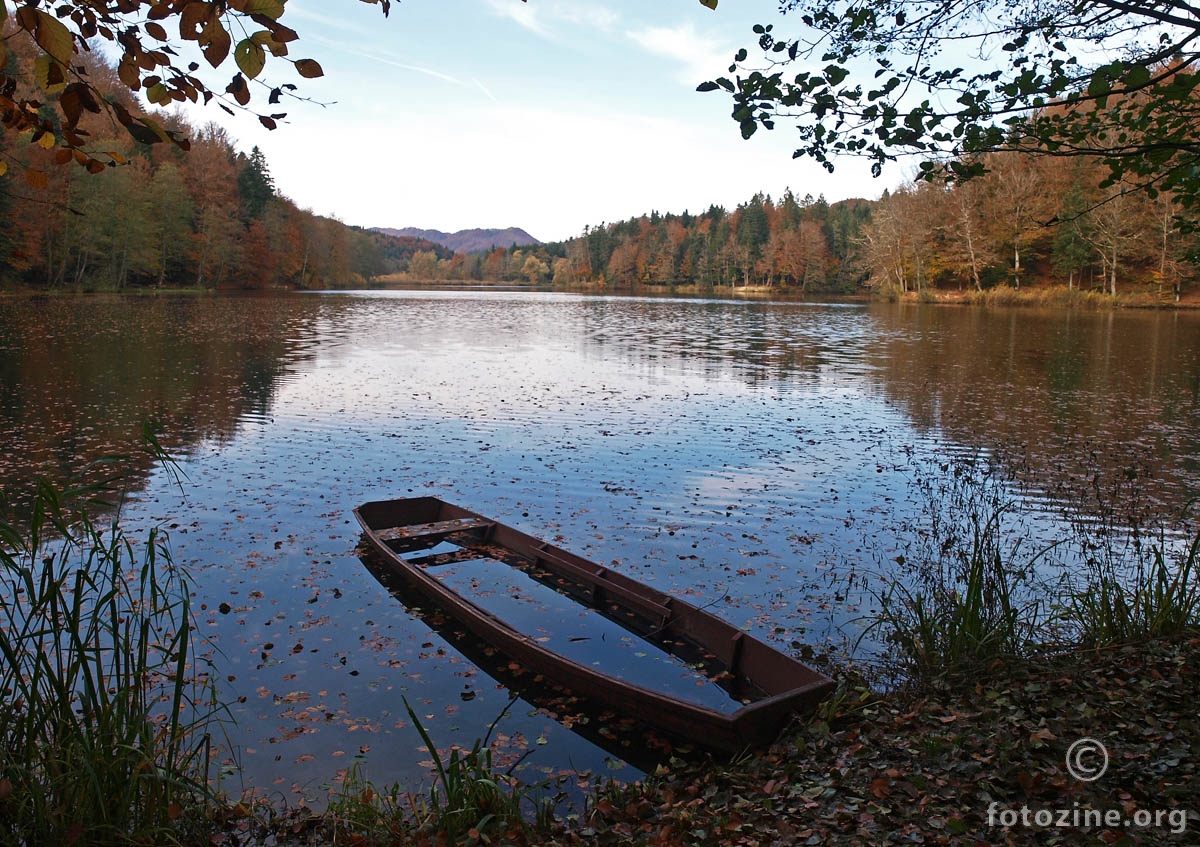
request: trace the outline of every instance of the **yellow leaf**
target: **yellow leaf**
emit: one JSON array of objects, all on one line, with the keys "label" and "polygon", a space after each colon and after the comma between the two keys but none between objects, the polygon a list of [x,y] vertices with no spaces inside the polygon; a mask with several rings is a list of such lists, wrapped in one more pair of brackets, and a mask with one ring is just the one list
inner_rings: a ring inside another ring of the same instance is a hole
[{"label": "yellow leaf", "polygon": [[54,58],[44,53],[36,58],[34,64],[34,77],[37,85],[50,94],[59,94],[66,86],[66,77],[62,67]]},{"label": "yellow leaf", "polygon": [[75,50],[73,36],[66,26],[50,14],[29,6],[22,6],[18,11],[17,16],[20,26],[31,33],[37,43],[45,52],[64,65],[70,62]]},{"label": "yellow leaf", "polygon": [[0,176],[3,176],[7,171],[7,162],[0,160]]},{"label": "yellow leaf", "polygon": [[163,106],[170,102],[170,98],[169,91],[163,83],[158,83],[146,89],[146,97],[152,104]]},{"label": "yellow leaf", "polygon": [[55,136],[49,132],[44,132],[36,139],[35,143],[43,149],[49,150],[55,145]]}]

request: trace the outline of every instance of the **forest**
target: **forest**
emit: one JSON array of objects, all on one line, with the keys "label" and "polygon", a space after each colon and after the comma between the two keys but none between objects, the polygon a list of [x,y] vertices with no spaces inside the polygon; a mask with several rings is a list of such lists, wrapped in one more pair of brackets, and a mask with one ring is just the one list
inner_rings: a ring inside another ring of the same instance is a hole
[{"label": "forest", "polygon": [[[81,124],[90,135],[88,149],[101,150],[114,166],[80,161],[71,150],[53,149],[53,135],[45,146],[0,133],[0,206],[0,284],[83,290],[154,286],[214,288],[315,288],[364,286],[380,275],[405,268],[414,252],[425,249],[445,258],[450,252],[422,239],[392,237],[359,229],[297,207],[276,191],[265,156],[257,149],[239,152],[227,132],[215,123],[192,128],[177,114],[170,121],[191,143],[187,151],[176,145],[142,143],[103,115],[83,114]],[[36,78],[34,52],[28,41],[8,38],[0,49],[0,68],[29,83]],[[88,65],[88,77],[113,100],[124,98],[126,109],[137,109],[114,69],[93,53],[80,57]]]},{"label": "forest", "polygon": [[986,175],[957,184],[912,180],[872,201],[857,199],[831,203],[787,191],[777,200],[759,193],[730,212],[715,204],[702,214],[651,214],[589,228],[568,242],[440,260],[430,253],[416,253],[404,279],[501,280],[562,285],[598,285],[615,291],[643,286],[716,288],[763,287],[797,292],[843,295],[865,290],[887,297],[912,293],[1057,286],[1112,295],[1143,293],[1164,301],[1176,301],[1196,287],[1200,245],[1193,223],[1169,192],[1150,194],[1102,185],[1106,174],[1098,165],[1079,160],[1069,163],[1028,154],[997,153],[986,156]]},{"label": "forest", "polygon": [[[143,143],[104,116],[83,113],[80,125],[90,134],[89,149],[104,151],[107,162],[56,146],[0,135],[0,221],[0,284],[82,290],[156,286],[251,289],[360,287],[398,282],[471,281],[631,290],[645,286],[700,289],[759,287],[800,293],[845,295],[868,291],[879,296],[1055,286],[1110,294],[1145,293],[1162,302],[1178,300],[1195,287],[1200,246],[1193,223],[1168,190],[1152,194],[1106,184],[1106,169],[1086,159],[1064,160],[1017,152],[981,154],[984,176],[956,183],[914,179],[874,200],[827,202],[823,197],[757,194],[730,211],[716,204],[701,213],[655,213],[585,228],[579,237],[551,244],[460,255],[428,241],[363,230],[300,208],[277,191],[261,150],[239,151],[226,131],[215,123],[193,128],[175,114],[169,120],[190,145]],[[36,51],[24,40],[4,41],[4,71],[37,92]],[[138,107],[112,67],[90,53],[86,56],[90,81],[134,113]]]}]

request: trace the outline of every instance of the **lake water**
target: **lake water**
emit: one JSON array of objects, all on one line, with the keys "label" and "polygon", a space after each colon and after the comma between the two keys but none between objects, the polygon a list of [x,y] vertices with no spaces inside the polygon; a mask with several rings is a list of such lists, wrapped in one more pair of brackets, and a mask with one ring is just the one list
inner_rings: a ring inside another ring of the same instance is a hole
[{"label": "lake water", "polygon": [[[0,481],[13,497],[40,471],[61,475],[90,457],[133,449],[142,419],[158,417],[186,475],[182,493],[161,470],[137,466],[122,519],[133,530],[165,526],[177,559],[189,567],[218,678],[238,722],[228,730],[241,755],[226,766],[226,789],[247,785],[320,804],[330,783],[356,763],[374,781],[420,783],[429,759],[401,701],[406,696],[439,746],[473,743],[527,680],[508,669],[479,670],[487,658],[393,596],[355,553],[360,534],[350,511],[365,500],[429,493],[487,515],[702,605],[786,649],[837,647],[857,637],[863,612],[837,574],[879,571],[918,536],[928,515],[929,475],[959,457],[1002,455],[1013,460],[1022,520],[1052,536],[1063,509],[1086,512],[1105,502],[1117,516],[1174,518],[1200,491],[1200,314],[1112,313],[592,297],[524,292],[454,291],[253,296],[0,298]],[[561,774],[636,777],[646,742],[615,733],[619,719],[519,700],[494,729],[498,752],[530,779]]]}]

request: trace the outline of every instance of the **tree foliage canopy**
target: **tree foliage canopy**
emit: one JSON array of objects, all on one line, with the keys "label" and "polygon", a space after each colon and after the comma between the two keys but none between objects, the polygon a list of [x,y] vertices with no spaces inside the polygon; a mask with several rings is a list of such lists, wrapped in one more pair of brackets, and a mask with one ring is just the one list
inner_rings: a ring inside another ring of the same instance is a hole
[{"label": "tree foliage canopy", "polygon": [[796,123],[801,140],[794,156],[810,155],[832,172],[834,158],[846,154],[866,156],[877,176],[885,163],[905,154],[922,155],[922,177],[968,178],[984,171],[982,153],[1014,151],[1087,158],[1107,166],[1107,185],[1115,194],[1135,187],[1153,194],[1168,189],[1191,211],[1200,210],[1200,102],[1197,97],[1200,26],[1200,8],[1185,0],[783,0],[782,11],[797,15],[809,31],[799,38],[779,37],[770,26],[756,26],[758,55],[740,49],[726,76],[700,85],[700,91],[724,90],[733,95],[733,114],[745,138],[783,118]]},{"label": "tree foliage canopy", "polygon": [[[266,127],[271,128],[286,114],[272,110],[297,88],[292,82],[269,84],[264,75],[269,63],[290,62],[301,79],[322,76],[321,64],[311,58],[292,58],[289,51],[300,35],[282,22],[287,0],[75,0],[71,2],[20,0],[13,13],[0,1],[0,29],[4,43],[14,38],[32,41],[37,51],[33,80],[22,80],[0,59],[0,125],[17,133],[32,132],[31,141],[47,149],[59,148],[60,165],[74,160],[95,173],[121,160],[121,156],[87,151],[88,137],[79,124],[84,114],[108,112],[140,143],[171,142],[186,148],[186,138],[117,98],[105,97],[89,77],[83,56],[96,38],[112,43],[118,52],[117,71],[120,82],[131,91],[141,91],[150,103],[163,107],[184,101],[210,103],[214,98],[225,111],[252,110]],[[236,69],[224,88],[200,77],[202,63],[184,58],[188,41],[212,70],[227,67],[231,56]],[[253,107],[252,82],[263,88],[270,111]],[[386,16],[390,10],[391,0],[359,0],[380,7]],[[52,105],[38,101],[38,88],[56,100]]]}]

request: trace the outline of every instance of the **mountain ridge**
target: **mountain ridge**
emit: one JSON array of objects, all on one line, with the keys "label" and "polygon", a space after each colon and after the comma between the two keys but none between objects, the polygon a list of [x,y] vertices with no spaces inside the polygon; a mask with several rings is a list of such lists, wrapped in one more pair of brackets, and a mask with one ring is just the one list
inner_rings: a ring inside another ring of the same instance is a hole
[{"label": "mountain ridge", "polygon": [[375,231],[387,235],[425,239],[450,249],[457,253],[468,253],[485,252],[496,247],[506,248],[515,244],[522,247],[526,246],[541,245],[540,241],[519,227],[510,227],[502,229],[485,229],[479,228],[459,230],[453,233],[448,233],[437,230],[408,227],[399,229],[382,227],[374,227]]}]

